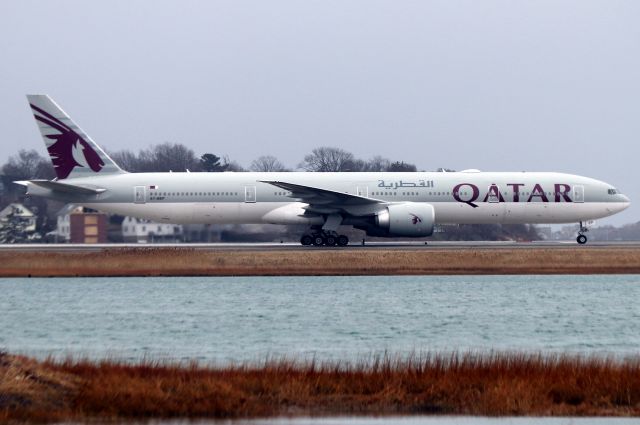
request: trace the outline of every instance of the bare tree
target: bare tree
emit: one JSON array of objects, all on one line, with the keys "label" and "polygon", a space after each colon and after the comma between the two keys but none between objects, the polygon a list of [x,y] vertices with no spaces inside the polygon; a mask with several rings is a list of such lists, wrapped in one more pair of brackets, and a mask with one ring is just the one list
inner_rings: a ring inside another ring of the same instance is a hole
[{"label": "bare tree", "polygon": [[136,154],[128,150],[121,150],[123,151],[108,152],[109,155],[114,161],[119,166],[124,170],[131,172],[141,172],[141,166],[139,158]]},{"label": "bare tree", "polygon": [[197,170],[199,163],[195,156],[194,151],[181,144],[163,143],[152,148],[151,154],[153,161],[157,168],[155,171],[167,171],[171,170],[176,171]]},{"label": "bare tree", "polygon": [[396,161],[389,165],[389,166],[386,171],[393,172],[416,172],[417,168],[414,164],[406,163],[403,161]]},{"label": "bare tree", "polygon": [[375,172],[383,172],[388,170],[391,164],[390,160],[385,158],[381,156],[375,156],[369,160],[366,165],[366,171]]},{"label": "bare tree", "polygon": [[221,172],[226,171],[229,167],[229,163],[221,163],[222,158],[221,158],[214,154],[210,153],[206,153],[201,156],[200,161],[200,171],[211,172]]},{"label": "bare tree", "polygon": [[245,172],[246,170],[236,161],[234,161],[230,160],[228,156],[224,156],[224,166],[226,167],[225,171],[240,172]]},{"label": "bare tree", "polygon": [[138,154],[125,150],[110,153],[111,158],[124,169],[131,172],[161,172],[172,171],[181,172],[186,170],[193,171],[218,172],[227,171],[245,171],[236,161],[230,161],[228,157],[222,158],[212,153],[206,153],[197,158],[192,150],[181,144],[165,143],[140,150]]},{"label": "bare tree", "polygon": [[368,163],[361,159],[358,159],[354,158],[354,159],[345,163],[342,171],[353,172],[358,172],[367,171],[368,165]]},{"label": "bare tree", "polygon": [[17,155],[10,157],[8,162],[1,167],[0,179],[2,186],[0,201],[0,209],[12,202],[18,202],[23,203],[31,209],[37,216],[37,225],[38,229],[45,229],[46,220],[48,209],[48,203],[55,202],[41,197],[29,197],[25,198],[25,188],[12,183],[18,180],[43,179],[51,179],[55,177],[53,166],[49,157],[42,156],[35,150],[20,150]]},{"label": "bare tree", "polygon": [[51,179],[55,177],[55,173],[50,159],[42,156],[35,150],[20,150],[17,155],[11,156],[6,164],[2,168],[3,174],[14,180],[39,179]]},{"label": "bare tree", "polygon": [[251,171],[262,172],[280,172],[289,171],[276,157],[267,155],[268,156],[261,156],[256,159],[251,163],[250,168]]},{"label": "bare tree", "polygon": [[167,142],[162,144],[156,145],[149,148],[140,150],[138,154],[126,150],[111,153],[110,156],[116,163],[124,169],[130,172],[157,172],[176,171],[180,172],[185,170],[196,171],[200,170],[200,162],[196,157],[193,151],[184,145],[180,144]]},{"label": "bare tree", "polygon": [[307,171],[325,172],[353,171],[352,169],[355,164],[355,159],[352,153],[351,153],[339,148],[327,147],[314,148],[311,154],[306,155],[303,162],[299,166]]}]

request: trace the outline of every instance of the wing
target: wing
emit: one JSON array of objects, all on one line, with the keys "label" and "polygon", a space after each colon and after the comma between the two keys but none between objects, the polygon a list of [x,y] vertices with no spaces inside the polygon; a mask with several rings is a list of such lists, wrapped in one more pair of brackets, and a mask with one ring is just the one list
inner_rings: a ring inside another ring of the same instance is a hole
[{"label": "wing", "polygon": [[325,189],[310,186],[278,181],[261,181],[291,192],[290,197],[299,199],[309,205],[303,208],[310,212],[322,214],[343,213],[359,216],[373,214],[383,209],[387,203],[381,200]]}]

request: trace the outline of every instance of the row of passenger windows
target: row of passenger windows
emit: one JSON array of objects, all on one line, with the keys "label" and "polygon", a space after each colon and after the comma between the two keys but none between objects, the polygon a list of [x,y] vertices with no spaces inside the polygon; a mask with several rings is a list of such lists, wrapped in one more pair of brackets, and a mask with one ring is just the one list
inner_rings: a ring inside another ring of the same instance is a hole
[{"label": "row of passenger windows", "polygon": [[[238,196],[239,192],[152,192],[150,196],[161,196],[165,197],[170,196]],[[419,192],[390,192],[374,191],[371,196],[418,196]],[[451,195],[451,192],[428,192],[428,196],[434,196]],[[274,196],[290,196],[292,192],[274,192]],[[551,196],[556,195],[558,196],[566,194],[563,192],[546,192],[546,195]],[[531,192],[517,192],[513,194],[516,195],[529,196]],[[617,193],[616,189],[609,189],[608,194],[613,195]],[[458,193],[461,196],[467,196],[470,194],[467,191]],[[504,191],[504,195],[508,195],[509,191]],[[542,193],[536,192],[536,196]]]},{"label": "row of passenger windows", "polygon": [[[372,192],[372,196],[399,196],[397,195],[406,196],[417,196],[420,194],[417,192],[381,192],[379,191],[375,192],[376,191]],[[450,192],[430,192],[427,194],[431,196],[435,195],[437,196],[440,195],[450,195]]]},{"label": "row of passenger windows", "polygon": [[[534,196],[542,196],[540,195],[552,196],[556,195],[559,196],[566,195],[566,193],[564,192],[535,192]],[[528,196],[532,194],[531,192],[515,192],[504,191],[503,194],[505,195],[509,195],[511,194],[521,196]],[[466,191],[465,194],[461,193],[461,195],[466,195]],[[496,192],[492,192],[493,195]]]},{"label": "row of passenger windows", "polygon": [[210,196],[237,196],[240,194],[237,192],[151,192],[151,196]]},{"label": "row of passenger windows", "polygon": [[[535,192],[534,195],[536,196],[543,195],[552,196],[556,195],[561,196],[567,194],[564,192]],[[505,191],[504,194],[506,195],[510,195],[508,194],[513,193],[514,195],[527,196],[528,196],[532,194],[531,192],[514,192],[516,193]]]},{"label": "row of passenger windows", "polygon": [[[158,197],[181,196],[203,196],[201,197],[208,196],[210,197],[215,196],[239,196],[239,192],[158,192],[152,191],[150,194],[151,197]],[[283,191],[281,192],[274,192],[274,196],[291,196],[291,192]]]},{"label": "row of passenger windows", "polygon": [[[240,194],[237,192],[151,192],[150,196],[203,196],[237,196]],[[274,196],[290,196],[292,192],[274,192]]]},{"label": "row of passenger windows", "polygon": [[[372,192],[372,196],[397,196],[401,194],[403,196],[417,196],[420,194],[417,192],[404,192],[400,193],[396,192],[379,192]],[[553,196],[555,195],[559,196],[567,194],[564,192],[536,192],[535,196],[544,194],[549,196]],[[428,192],[428,196],[434,196],[451,195],[451,192]],[[531,195],[531,192],[515,192],[514,195],[525,196]],[[470,194],[466,192],[459,192],[458,195],[461,196],[469,196]],[[609,190],[609,194],[616,194],[615,190]],[[513,192],[503,191],[504,195],[508,195]]]}]

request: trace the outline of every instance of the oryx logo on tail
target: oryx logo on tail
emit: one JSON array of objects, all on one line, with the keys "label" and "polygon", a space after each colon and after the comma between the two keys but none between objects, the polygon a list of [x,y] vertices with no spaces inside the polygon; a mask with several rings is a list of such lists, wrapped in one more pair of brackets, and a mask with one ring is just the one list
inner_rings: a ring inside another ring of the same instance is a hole
[{"label": "oryx logo on tail", "polygon": [[51,157],[56,174],[59,179],[66,179],[76,166],[88,168],[95,172],[99,172],[103,168],[104,163],[96,151],[78,134],[71,128],[60,120],[35,105],[30,104],[34,114],[35,119],[58,131],[58,134],[50,134],[44,137],[56,141],[47,147],[49,153]]}]

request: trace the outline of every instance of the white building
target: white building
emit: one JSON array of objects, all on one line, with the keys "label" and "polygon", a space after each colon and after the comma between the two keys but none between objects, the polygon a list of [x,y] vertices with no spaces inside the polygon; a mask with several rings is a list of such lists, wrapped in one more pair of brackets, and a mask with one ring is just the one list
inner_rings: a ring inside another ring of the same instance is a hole
[{"label": "white building", "polygon": [[122,223],[122,233],[124,242],[146,243],[163,242],[181,242],[183,238],[183,229],[181,225],[153,222],[148,220],[126,216]]},{"label": "white building", "polygon": [[22,204],[18,203],[12,203],[0,211],[0,223],[7,221],[10,215],[14,214],[12,215],[19,217],[25,221],[25,225],[24,229],[26,233],[31,233],[36,231],[36,222],[37,218],[35,214],[30,210]]},{"label": "white building", "polygon": [[55,234],[56,242],[67,242],[71,239],[71,234],[70,215],[75,212],[75,213],[79,213],[83,211],[82,207],[71,204],[67,204],[61,209],[56,214],[57,218],[57,222]]}]

